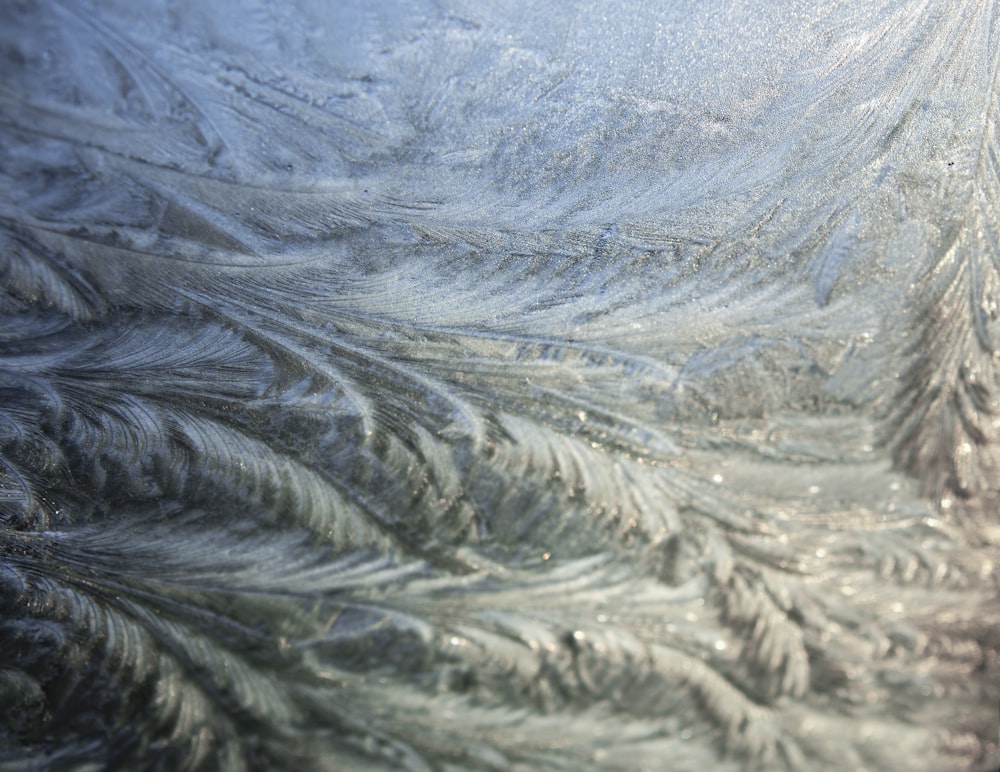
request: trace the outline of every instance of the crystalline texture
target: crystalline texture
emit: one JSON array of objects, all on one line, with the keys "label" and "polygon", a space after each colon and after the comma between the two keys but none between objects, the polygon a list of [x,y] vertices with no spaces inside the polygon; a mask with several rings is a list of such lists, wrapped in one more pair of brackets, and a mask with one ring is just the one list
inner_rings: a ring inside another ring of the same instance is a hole
[{"label": "crystalline texture", "polygon": [[996,347],[1000,264],[1000,14],[991,2],[691,3],[325,2],[5,3],[0,14],[0,767],[80,769],[995,769],[1000,629],[996,571],[1000,420]]}]

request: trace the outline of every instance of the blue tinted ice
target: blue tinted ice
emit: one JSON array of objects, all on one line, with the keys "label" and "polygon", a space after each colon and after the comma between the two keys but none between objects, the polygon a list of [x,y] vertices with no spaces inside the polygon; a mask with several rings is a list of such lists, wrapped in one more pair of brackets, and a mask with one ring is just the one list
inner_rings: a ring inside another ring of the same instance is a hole
[{"label": "blue tinted ice", "polygon": [[1000,299],[1000,15],[987,0],[811,3],[219,2],[4,3],[0,10],[0,761],[2,769],[995,769],[1000,697],[998,303]]}]

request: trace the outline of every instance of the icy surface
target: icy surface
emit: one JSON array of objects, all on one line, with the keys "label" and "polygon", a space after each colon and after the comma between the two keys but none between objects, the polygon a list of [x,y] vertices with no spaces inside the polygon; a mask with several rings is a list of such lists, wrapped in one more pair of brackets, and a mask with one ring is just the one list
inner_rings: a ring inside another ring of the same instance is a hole
[{"label": "icy surface", "polygon": [[992,1],[680,2],[192,2],[5,2],[0,7],[0,760],[2,769],[995,769],[1000,698],[998,304],[1000,292],[1000,13]]}]

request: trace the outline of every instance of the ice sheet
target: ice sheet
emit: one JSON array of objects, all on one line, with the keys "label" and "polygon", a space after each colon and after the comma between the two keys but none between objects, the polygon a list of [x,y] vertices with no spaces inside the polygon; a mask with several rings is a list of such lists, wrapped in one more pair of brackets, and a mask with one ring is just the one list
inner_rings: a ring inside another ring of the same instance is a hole
[{"label": "ice sheet", "polygon": [[993,769],[997,765],[1000,619],[997,591],[998,390],[998,10],[987,0],[808,3],[177,2],[5,3],[0,9],[0,698],[0,762],[4,768],[255,769]]}]

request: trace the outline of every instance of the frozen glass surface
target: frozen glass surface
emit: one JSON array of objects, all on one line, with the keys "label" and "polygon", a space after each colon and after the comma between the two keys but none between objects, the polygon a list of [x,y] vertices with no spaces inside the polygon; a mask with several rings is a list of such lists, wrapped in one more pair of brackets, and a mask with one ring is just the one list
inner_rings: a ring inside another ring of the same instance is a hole
[{"label": "frozen glass surface", "polygon": [[992,0],[621,2],[120,2],[2,2],[0,10],[0,769],[650,769],[996,769],[1000,697],[998,303],[1000,299],[1000,12]]}]

